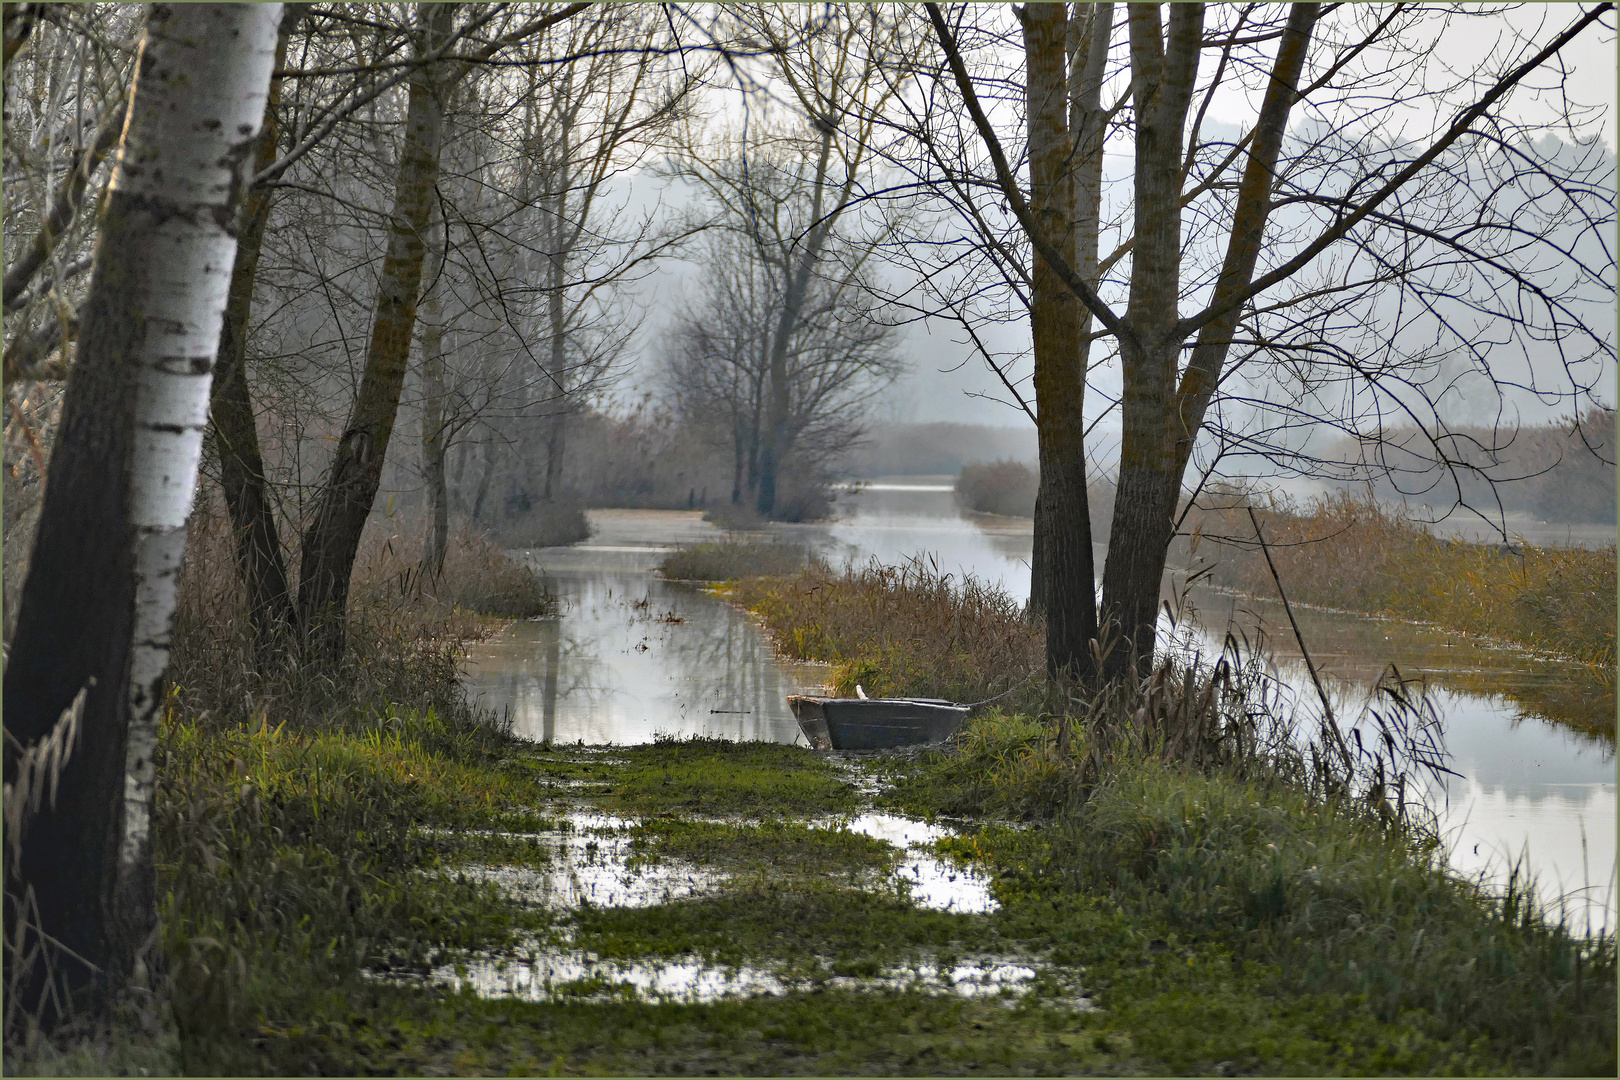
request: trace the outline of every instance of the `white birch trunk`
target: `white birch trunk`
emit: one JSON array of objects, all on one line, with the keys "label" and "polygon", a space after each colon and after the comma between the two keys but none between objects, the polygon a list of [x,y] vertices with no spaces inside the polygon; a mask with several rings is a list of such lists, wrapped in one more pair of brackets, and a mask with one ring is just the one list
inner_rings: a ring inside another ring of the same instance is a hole
[{"label": "white birch trunk", "polygon": [[187,520],[192,506],[211,380],[236,248],[235,214],[264,111],[282,4],[155,4],[149,16],[138,75],[112,191],[157,209],[149,235],[149,272],[129,282],[143,318],[127,361],[135,371],[135,422],[130,470],[129,511],[135,539],[135,605],[130,659],[129,720],[119,874],[121,880],[150,860],[150,819],[155,783],[154,757]]}]

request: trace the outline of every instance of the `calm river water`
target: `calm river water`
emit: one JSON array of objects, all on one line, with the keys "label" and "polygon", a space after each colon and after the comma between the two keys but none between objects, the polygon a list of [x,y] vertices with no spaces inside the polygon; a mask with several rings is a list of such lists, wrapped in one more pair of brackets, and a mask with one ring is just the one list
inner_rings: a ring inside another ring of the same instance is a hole
[{"label": "calm river water", "polygon": [[[721,535],[696,512],[591,511],[595,535],[578,546],[528,552],[563,599],[560,617],[518,623],[473,651],[467,667],[467,689],[487,707],[510,712],[517,734],[540,741],[626,744],[650,741],[659,733],[803,742],[783,700],[788,693],[817,691],[827,676],[825,667],[779,661],[751,619],[696,587],[659,580],[651,571],[674,546]],[[1325,673],[1336,715],[1358,716],[1377,677],[1392,662],[1405,677],[1423,677],[1441,716],[1456,773],[1434,798],[1455,868],[1501,881],[1511,860],[1526,858],[1546,898],[1563,898],[1575,925],[1612,926],[1616,899],[1616,782],[1614,681],[1574,665],[1480,645],[1437,629],[1346,614],[1296,610],[1311,657]],[[975,574],[1023,597],[1029,586],[1030,525],[1027,521],[960,514],[953,504],[949,477],[879,480],[839,499],[841,518],[829,523],[778,527],[838,560],[933,558],[942,572]],[[1250,633],[1262,628],[1275,654],[1278,675],[1303,695],[1315,695],[1278,604],[1195,591],[1189,600],[1211,642],[1231,625]]]}]

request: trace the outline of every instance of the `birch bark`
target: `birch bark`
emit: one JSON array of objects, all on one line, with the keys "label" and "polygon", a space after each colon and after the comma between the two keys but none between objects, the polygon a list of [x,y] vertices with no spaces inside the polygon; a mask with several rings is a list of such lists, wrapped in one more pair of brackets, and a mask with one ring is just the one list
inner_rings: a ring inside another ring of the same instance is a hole
[{"label": "birch bark", "polygon": [[[264,109],[281,5],[157,5],[150,9],[122,143],[104,214],[78,350],[4,686],[6,733],[24,750],[51,736],[69,703],[88,690],[56,782],[75,797],[41,809],[16,860],[7,862],[7,943],[33,932],[60,946],[59,962],[23,978],[22,1010],[49,1027],[65,1018],[58,995],[103,1016],[121,987],[144,985],[157,924],[149,823],[155,775],[153,758],[187,516],[191,508],[213,364],[235,250],[235,211]],[[7,754],[7,801],[24,784]]]}]

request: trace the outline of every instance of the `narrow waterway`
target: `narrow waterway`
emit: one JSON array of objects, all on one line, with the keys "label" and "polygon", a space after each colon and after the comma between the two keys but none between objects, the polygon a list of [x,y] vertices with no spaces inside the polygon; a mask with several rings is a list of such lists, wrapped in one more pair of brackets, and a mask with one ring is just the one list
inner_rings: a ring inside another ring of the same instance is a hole
[{"label": "narrow waterway", "polygon": [[[751,619],[699,588],[658,579],[651,571],[672,547],[721,535],[695,512],[592,511],[593,537],[579,546],[530,552],[564,601],[560,617],[517,624],[474,650],[468,665],[468,689],[487,707],[510,711],[516,732],[538,741],[593,744],[646,742],[661,733],[802,742],[783,700],[788,693],[815,691],[827,676],[825,667],[781,662]],[[1442,721],[1455,775],[1431,795],[1454,867],[1501,882],[1514,862],[1527,862],[1545,899],[1563,901],[1575,926],[1612,926],[1616,899],[1616,793],[1613,680],[1584,667],[1472,642],[1444,630],[1341,613],[1296,610],[1307,647],[1326,680],[1336,715],[1356,717],[1369,700],[1370,688],[1391,663],[1407,678],[1423,678]],[[830,523],[778,527],[835,560],[930,558],[944,573],[971,573],[1022,597],[1029,585],[1030,527],[1028,521],[961,514],[953,503],[949,478],[890,478],[839,497],[840,518]],[[1267,637],[1279,677],[1314,708],[1314,690],[1278,604],[1195,590],[1188,598],[1202,637],[1213,647],[1229,627]]]}]

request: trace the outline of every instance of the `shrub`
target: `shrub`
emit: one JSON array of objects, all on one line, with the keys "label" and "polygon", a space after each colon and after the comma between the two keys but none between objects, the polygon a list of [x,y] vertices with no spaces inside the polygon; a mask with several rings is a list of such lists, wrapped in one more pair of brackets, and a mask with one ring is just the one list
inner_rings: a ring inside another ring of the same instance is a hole
[{"label": "shrub", "polygon": [[805,546],[784,541],[755,539],[709,542],[682,548],[666,557],[657,568],[667,578],[682,580],[722,581],[761,576],[792,575],[814,560]]},{"label": "shrub", "polygon": [[504,548],[532,548],[570,545],[587,539],[591,534],[591,527],[582,505],[568,500],[549,503],[541,502],[494,518],[483,528],[490,540]]},{"label": "shrub", "polygon": [[963,466],[955,485],[955,497],[958,504],[966,510],[1012,516],[1033,517],[1039,485],[1039,472],[1028,464],[1008,459],[989,463],[974,463]]}]

